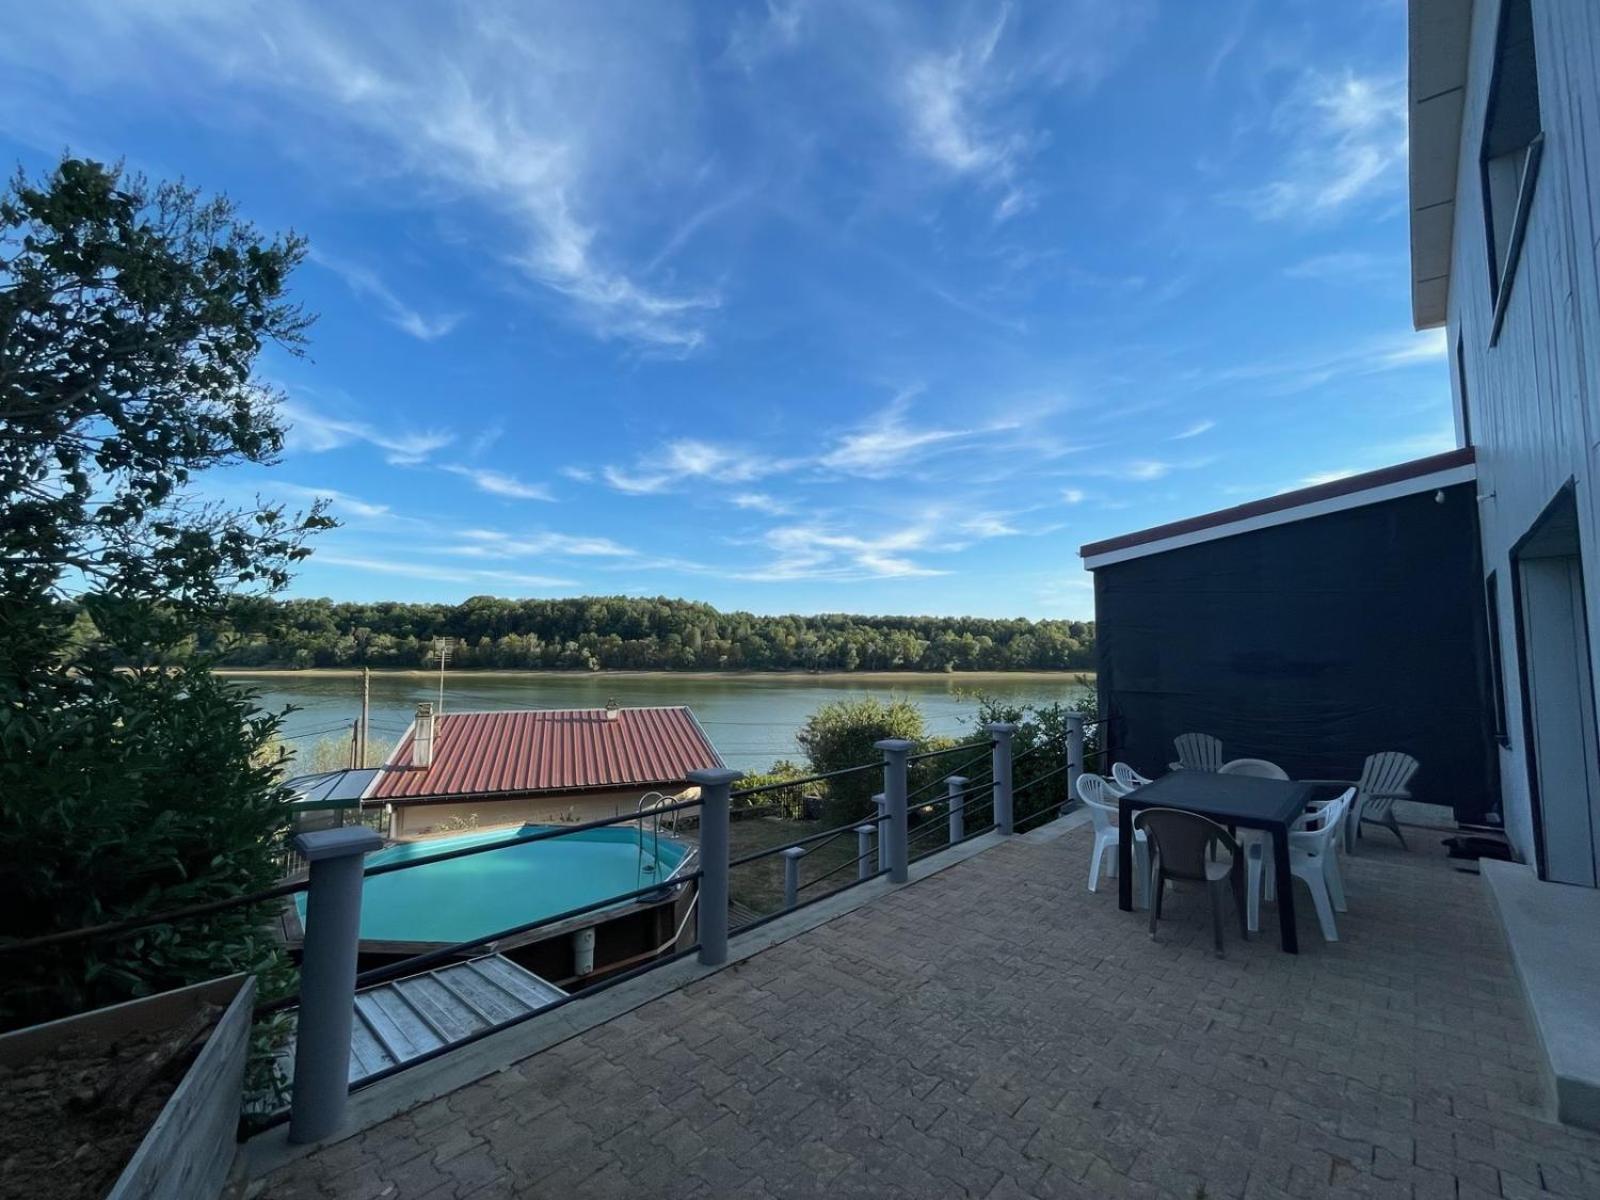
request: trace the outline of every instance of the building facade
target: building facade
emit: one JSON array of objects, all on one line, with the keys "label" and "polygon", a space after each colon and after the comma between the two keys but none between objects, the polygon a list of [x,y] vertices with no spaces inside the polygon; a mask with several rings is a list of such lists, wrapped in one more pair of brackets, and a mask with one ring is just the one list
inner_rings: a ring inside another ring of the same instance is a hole
[{"label": "building facade", "polygon": [[1414,322],[1418,328],[1446,330],[1459,443],[1475,450],[1481,579],[1489,628],[1488,663],[1494,676],[1496,754],[1506,833],[1519,855],[1548,880],[1593,887],[1600,883],[1600,757],[1593,692],[1600,610],[1600,322],[1600,3],[1571,0],[1413,0],[1410,12],[1410,184]]}]

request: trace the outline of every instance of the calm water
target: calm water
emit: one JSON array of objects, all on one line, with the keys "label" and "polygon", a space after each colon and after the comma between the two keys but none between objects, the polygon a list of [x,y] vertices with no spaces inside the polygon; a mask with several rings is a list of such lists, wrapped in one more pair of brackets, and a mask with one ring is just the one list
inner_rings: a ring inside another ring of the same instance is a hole
[{"label": "calm water", "polygon": [[[982,691],[1015,702],[1066,701],[1078,693],[1073,676],[901,676],[894,680],[811,677],[703,677],[588,675],[483,675],[460,673],[446,678],[445,711],[603,707],[611,697],[624,706],[689,705],[729,766],[749,771],[763,770],[777,758],[798,756],[793,733],[816,708],[830,700],[867,696],[908,698],[921,706],[929,732],[957,736],[973,732],[977,692]],[[360,677],[279,676],[240,680],[257,691],[259,705],[276,711],[291,703],[299,708],[286,719],[285,732],[294,748],[305,749],[323,737],[342,736],[359,713]],[[419,700],[437,701],[437,683],[419,675],[374,674],[371,682],[373,741],[393,742],[405,730]]]}]

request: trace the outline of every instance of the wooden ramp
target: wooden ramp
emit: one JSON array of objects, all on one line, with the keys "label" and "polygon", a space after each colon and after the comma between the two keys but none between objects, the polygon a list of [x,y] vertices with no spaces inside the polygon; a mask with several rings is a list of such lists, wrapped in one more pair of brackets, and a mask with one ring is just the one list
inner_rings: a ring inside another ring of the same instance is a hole
[{"label": "wooden ramp", "polygon": [[[463,1040],[491,1026],[544,1008],[568,995],[563,990],[500,955],[489,955],[366,988],[356,992],[348,1079],[353,1086],[375,1074]],[[279,1062],[286,1073],[292,1074],[294,1047],[292,1038],[280,1053]]]}]

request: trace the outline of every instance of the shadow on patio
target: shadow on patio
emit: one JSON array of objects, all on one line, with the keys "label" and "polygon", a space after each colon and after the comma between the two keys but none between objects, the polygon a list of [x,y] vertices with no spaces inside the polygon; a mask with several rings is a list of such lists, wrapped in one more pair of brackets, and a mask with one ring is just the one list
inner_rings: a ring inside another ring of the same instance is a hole
[{"label": "shadow on patio", "polygon": [[267,1197],[672,1196],[1158,1197],[1375,1196],[1448,1197],[1600,1196],[1600,1139],[1550,1122],[1523,1001],[1480,883],[1429,852],[1438,837],[1418,831],[1424,851],[1405,855],[1375,835],[1346,864],[1351,912],[1340,917],[1341,943],[1323,943],[1308,903],[1300,907],[1301,955],[1282,955],[1270,931],[1243,945],[1231,927],[1226,958],[1213,957],[1204,894],[1173,891],[1157,942],[1146,935],[1143,915],[1118,912],[1114,885],[1087,893],[1088,832],[1073,819],[993,848],[574,1037],[503,1071],[280,1169],[250,1191]]}]

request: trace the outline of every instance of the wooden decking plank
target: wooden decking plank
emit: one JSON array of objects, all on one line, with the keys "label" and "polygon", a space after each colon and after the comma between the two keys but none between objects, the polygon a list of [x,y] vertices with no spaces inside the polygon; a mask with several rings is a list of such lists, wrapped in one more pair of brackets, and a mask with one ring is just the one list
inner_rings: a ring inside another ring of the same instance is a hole
[{"label": "wooden decking plank", "polygon": [[366,1017],[357,1005],[352,1026],[351,1053],[348,1074],[349,1081],[354,1082],[394,1064],[397,1060],[387,1054],[381,1043],[374,1035]]},{"label": "wooden decking plank", "polygon": [[438,978],[453,991],[466,998],[480,1011],[488,1015],[493,1022],[497,1023],[528,1011],[529,1006],[520,999],[470,968],[470,964],[459,964],[438,973]]},{"label": "wooden decking plank", "polygon": [[372,1001],[404,1036],[408,1045],[401,1047],[404,1057],[408,1059],[438,1048],[449,1040],[432,1027],[406,1000],[398,989],[398,984],[391,984],[373,991]]},{"label": "wooden decking plank", "polygon": [[492,1023],[489,1019],[462,1003],[461,999],[442,985],[436,976],[430,974],[403,980],[405,997],[430,1018],[447,1036],[451,1042],[467,1036]]},{"label": "wooden decking plank", "polygon": [[535,974],[501,956],[497,955],[475,960],[475,964],[481,973],[488,975],[498,984],[529,1003],[533,1007],[542,1007],[562,998],[566,993]]},{"label": "wooden decking plank", "polygon": [[376,996],[380,988],[363,993],[358,993],[355,998],[356,1010],[365,1017],[373,1034],[391,1057],[396,1061],[403,1061],[420,1052],[377,1001]]}]

